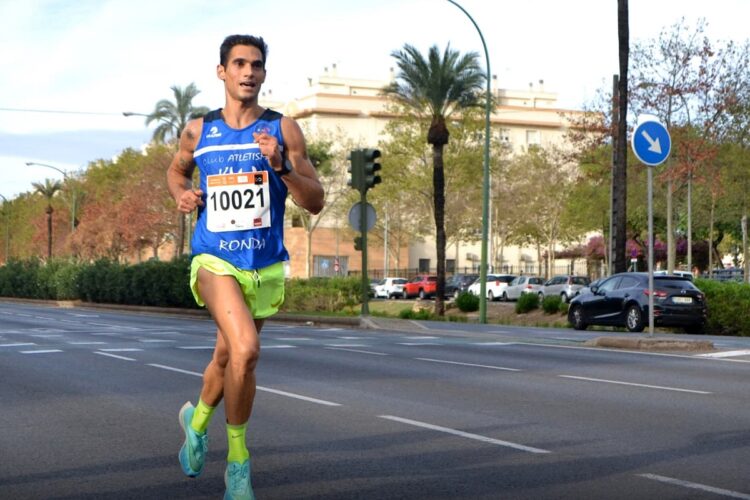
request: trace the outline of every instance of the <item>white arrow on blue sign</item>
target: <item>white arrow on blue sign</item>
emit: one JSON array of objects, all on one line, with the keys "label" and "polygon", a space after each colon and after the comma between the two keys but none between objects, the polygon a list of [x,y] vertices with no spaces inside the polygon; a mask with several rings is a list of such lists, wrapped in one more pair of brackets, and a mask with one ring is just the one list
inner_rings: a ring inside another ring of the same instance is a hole
[{"label": "white arrow on blue sign", "polygon": [[671,151],[671,139],[668,131],[665,126],[654,117],[649,115],[641,115],[639,119],[631,139],[632,148],[637,158],[643,163],[649,166],[655,166],[664,162],[668,157]]}]

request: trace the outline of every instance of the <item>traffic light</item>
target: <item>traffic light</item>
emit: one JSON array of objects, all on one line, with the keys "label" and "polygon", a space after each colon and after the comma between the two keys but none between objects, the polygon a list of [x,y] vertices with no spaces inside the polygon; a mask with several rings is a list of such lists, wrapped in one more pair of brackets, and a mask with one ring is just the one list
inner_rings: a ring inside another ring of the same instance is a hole
[{"label": "traffic light", "polygon": [[358,236],[354,238],[354,247],[355,251],[362,251],[363,245],[362,236]]},{"label": "traffic light", "polygon": [[362,153],[364,157],[363,161],[364,163],[362,175],[363,179],[362,182],[364,191],[372,188],[377,184],[381,183],[381,176],[376,173],[382,169],[381,164],[376,161],[381,155],[380,151],[376,149],[363,149]]},{"label": "traffic light", "polygon": [[350,176],[348,183],[352,188],[362,192],[363,188],[363,178],[364,158],[361,150],[352,150],[346,159],[351,163],[347,170]]}]

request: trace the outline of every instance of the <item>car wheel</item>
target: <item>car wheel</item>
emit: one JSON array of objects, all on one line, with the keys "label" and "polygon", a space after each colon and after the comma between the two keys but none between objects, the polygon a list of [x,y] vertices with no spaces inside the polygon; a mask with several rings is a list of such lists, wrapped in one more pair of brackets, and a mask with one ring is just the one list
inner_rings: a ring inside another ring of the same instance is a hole
[{"label": "car wheel", "polygon": [[581,305],[577,305],[572,308],[569,312],[569,321],[575,330],[586,330],[588,325],[585,321],[585,315]]},{"label": "car wheel", "polygon": [[643,314],[639,306],[635,304],[628,307],[626,315],[626,327],[628,331],[633,332],[641,332],[644,330],[645,324],[644,326]]},{"label": "car wheel", "polygon": [[501,297],[501,301],[506,302],[509,300],[506,292],[503,292],[502,296]]},{"label": "car wheel", "polygon": [[423,300],[426,298],[426,294],[425,294],[424,290],[419,290],[419,292],[418,297]]},{"label": "car wheel", "polygon": [[494,301],[495,299],[494,295],[492,291],[488,291],[487,295],[487,299],[490,301]]},{"label": "car wheel", "polygon": [[543,302],[544,298],[544,294],[541,292],[539,292],[538,295],[539,301],[540,303]]},{"label": "car wheel", "polygon": [[402,293],[402,297],[405,301],[406,300],[410,297],[408,297],[408,293],[404,290]]},{"label": "car wheel", "polygon": [[561,293],[561,299],[562,303],[566,303],[570,300],[569,299],[566,293],[562,292],[564,293]]},{"label": "car wheel", "polygon": [[453,298],[456,299],[459,297],[460,293],[459,289],[455,290],[453,294]]}]

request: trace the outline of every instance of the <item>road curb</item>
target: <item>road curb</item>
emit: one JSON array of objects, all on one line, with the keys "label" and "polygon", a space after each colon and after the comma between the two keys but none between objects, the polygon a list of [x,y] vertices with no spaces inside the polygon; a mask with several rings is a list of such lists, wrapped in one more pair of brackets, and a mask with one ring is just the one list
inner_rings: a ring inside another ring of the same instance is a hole
[{"label": "road curb", "polygon": [[650,351],[690,351],[694,352],[707,351],[715,351],[714,343],[710,341],[699,341],[664,339],[640,338],[610,337],[598,337],[587,341],[583,345],[590,347],[596,347],[626,349]]}]

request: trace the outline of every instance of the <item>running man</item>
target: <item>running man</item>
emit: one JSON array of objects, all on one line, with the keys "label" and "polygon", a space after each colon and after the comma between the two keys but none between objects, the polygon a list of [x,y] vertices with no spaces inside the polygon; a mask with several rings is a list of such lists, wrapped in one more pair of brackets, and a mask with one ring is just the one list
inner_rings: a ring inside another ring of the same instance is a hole
[{"label": "running man", "polygon": [[[284,299],[284,264],[289,258],[283,239],[285,201],[289,192],[298,205],[315,214],[323,209],[324,192],[308,156],[303,133],[295,121],[259,105],[258,97],[266,76],[267,46],[262,38],[248,35],[231,35],[222,42],[217,73],[225,88],[225,107],[189,122],[180,137],[179,149],[168,170],[168,186],[180,212],[187,214],[197,209],[198,217],[193,237],[190,285],[197,303],[207,307],[217,326],[216,342],[212,358],[205,370],[199,400],[195,407],[188,401],[179,412],[179,421],[186,437],[178,457],[184,473],[192,478],[202,473],[208,445],[207,426],[216,406],[224,399],[228,445],[225,499],[253,499],[250,459],[245,436],[256,390],[255,369],[260,353],[260,333],[265,319],[277,312]],[[191,180],[196,165],[200,174],[200,187],[193,190]]]}]

